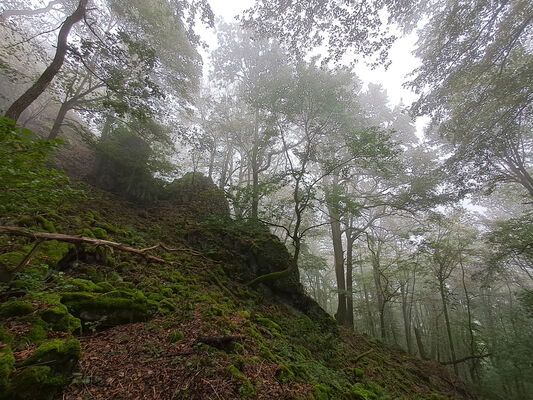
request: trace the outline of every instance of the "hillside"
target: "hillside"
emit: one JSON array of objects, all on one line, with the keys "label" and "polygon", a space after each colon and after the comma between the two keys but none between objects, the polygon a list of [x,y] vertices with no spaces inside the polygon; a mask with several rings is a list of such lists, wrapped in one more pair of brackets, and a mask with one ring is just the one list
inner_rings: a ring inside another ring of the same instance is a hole
[{"label": "hillside", "polygon": [[[3,220],[2,225],[17,226],[24,230],[75,235],[121,243],[136,249],[145,249],[160,243],[165,246],[146,250],[145,256],[105,246],[45,241],[36,249],[24,270],[11,283],[1,286],[0,379],[1,399],[49,399],[58,398],[69,399],[351,399],[474,399],[462,382],[442,366],[410,357],[403,351],[385,346],[378,341],[343,330],[302,291],[299,284],[288,278],[253,288],[246,284],[256,276],[286,269],[290,256],[286,248],[266,228],[232,220],[226,214],[219,195],[213,191],[194,192],[188,201],[161,203],[153,209],[141,209],[95,189],[85,188],[85,198],[41,215],[13,215]],[[17,265],[32,248],[33,239],[0,234],[0,260],[5,273]]]}]

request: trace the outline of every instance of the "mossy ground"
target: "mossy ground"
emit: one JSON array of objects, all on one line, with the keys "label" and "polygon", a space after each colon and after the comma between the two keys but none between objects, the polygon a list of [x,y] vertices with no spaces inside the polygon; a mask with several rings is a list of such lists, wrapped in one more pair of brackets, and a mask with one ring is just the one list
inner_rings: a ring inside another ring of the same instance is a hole
[{"label": "mossy ground", "polygon": [[[132,254],[91,246],[75,246],[52,242],[40,248],[28,267],[0,288],[0,294],[7,303],[0,308],[1,322],[0,337],[7,354],[12,351],[14,364],[6,354],[0,361],[0,378],[18,398],[28,398],[26,386],[34,389],[34,399],[54,398],[66,384],[63,395],[67,399],[119,398],[204,399],[313,399],[317,400],[374,399],[470,399],[469,391],[444,368],[409,357],[405,354],[341,329],[330,318],[319,313],[305,314],[310,302],[302,298],[307,308],[287,307],[277,300],[274,291],[298,288],[294,281],[266,290],[246,285],[257,273],[261,274],[269,264],[276,264],[276,270],[283,271],[289,258],[264,227],[231,221],[225,217],[199,219],[188,207],[162,203],[157,209],[143,210],[99,192],[93,192],[90,199],[45,216],[49,224],[30,216],[22,219],[26,227],[38,230],[54,229],[58,232],[105,238],[139,248],[162,242],[181,251],[169,252],[159,249],[153,253],[166,260],[166,264],[154,264]],[[18,262],[31,248],[31,240],[0,237],[0,250],[5,264]],[[208,337],[236,337],[240,339],[221,349],[203,343],[200,339]],[[76,356],[65,359],[62,354],[77,354],[73,340],[81,334],[81,360],[75,364]],[[16,224],[21,215],[0,221],[5,224]],[[355,358],[370,349],[374,350],[355,364]],[[30,381],[43,387],[40,391],[29,385]],[[48,349],[46,360],[41,360],[43,349]]]}]

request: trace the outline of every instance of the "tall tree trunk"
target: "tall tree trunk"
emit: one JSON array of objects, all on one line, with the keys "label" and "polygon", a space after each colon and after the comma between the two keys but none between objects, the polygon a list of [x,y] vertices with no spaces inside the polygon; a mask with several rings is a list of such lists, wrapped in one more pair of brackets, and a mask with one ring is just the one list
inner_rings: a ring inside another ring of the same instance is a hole
[{"label": "tall tree trunk", "polygon": [[259,195],[259,151],[258,147],[259,125],[259,120],[258,111],[256,110],[254,118],[255,118],[252,147],[251,163],[252,177],[252,192],[251,215],[252,219],[258,219]]},{"label": "tall tree trunk", "polygon": [[443,308],[443,312],[445,320],[447,334],[448,338],[449,346],[453,364],[455,374],[458,375],[458,366],[455,362],[456,360],[456,356],[450,322],[449,317],[444,285],[444,279],[440,278],[439,281],[439,289]]},{"label": "tall tree trunk", "polygon": [[[370,334],[372,337],[376,337],[375,325],[373,316],[373,312],[372,312],[369,299],[368,290],[364,278],[363,280],[363,288],[367,317],[369,326]],[[362,277],[363,273],[362,262],[360,265],[360,271]]]},{"label": "tall tree trunk", "polygon": [[422,337],[420,330],[417,326],[414,326],[415,339],[416,339],[418,349],[420,357],[423,360],[428,360],[423,344]]},{"label": "tall tree trunk", "polygon": [[351,329],[354,329],[354,321],[353,298],[353,248],[354,240],[352,236],[352,229],[347,227],[346,232],[347,245],[346,254],[346,304],[347,302],[346,311],[346,326]]},{"label": "tall tree trunk", "polygon": [[334,252],[334,256],[335,272],[337,284],[337,291],[338,303],[336,317],[340,324],[344,325],[346,321],[346,314],[347,310],[346,303],[346,287],[344,265],[344,261],[341,226],[338,213],[334,205],[328,204],[329,213],[331,219],[330,223],[332,236],[332,240]]},{"label": "tall tree trunk", "polygon": [[45,70],[35,83],[12,104],[6,112],[5,116],[15,121],[17,121],[21,113],[33,103],[43,92],[59,71],[64,61],[68,45],[67,44],[68,35],[73,25],[82,20],[86,12],[88,0],[80,0],[77,8],[64,22],[59,32],[55,56],[51,64]]},{"label": "tall tree trunk", "polygon": [[70,101],[66,101],[61,104],[60,108],[53,125],[48,136],[48,140],[56,139],[60,131],[60,129],[66,116],[67,112],[71,109],[73,105]]},{"label": "tall tree trunk", "polygon": [[408,353],[411,354],[413,353],[412,349],[411,336],[411,318],[408,305],[408,293],[406,287],[409,284],[407,283],[400,285],[400,292],[402,300],[402,305],[401,303],[403,321],[406,344]]}]

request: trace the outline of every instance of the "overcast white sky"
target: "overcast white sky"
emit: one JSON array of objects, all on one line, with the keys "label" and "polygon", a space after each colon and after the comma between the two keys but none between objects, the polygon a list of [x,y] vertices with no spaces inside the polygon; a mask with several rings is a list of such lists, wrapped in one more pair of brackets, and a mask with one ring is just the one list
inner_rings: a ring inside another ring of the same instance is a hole
[{"label": "overcast white sky", "polygon": [[[406,75],[418,65],[418,60],[411,54],[414,49],[417,35],[413,33],[409,36],[401,39],[392,47],[390,55],[392,63],[386,72],[383,68],[372,70],[361,62],[355,72],[366,83],[381,83],[386,89],[392,104],[397,104],[402,101],[407,105],[414,101],[416,97],[412,92],[405,89],[401,86],[406,79]],[[210,3],[216,17],[221,17],[227,21],[233,21],[234,16],[253,5],[254,0],[211,0]],[[211,49],[216,47],[216,36],[213,31],[202,30],[201,35],[208,43]]]},{"label": "overcast white sky", "polygon": [[[416,99],[416,95],[412,92],[402,87],[402,84],[407,80],[407,76],[419,63],[418,59],[412,55],[416,41],[416,34],[414,33],[397,41],[392,48],[390,54],[391,64],[386,72],[383,67],[372,70],[363,63],[358,64],[355,71],[358,76],[366,84],[371,82],[381,84],[387,91],[391,105],[393,106],[403,102],[404,105],[409,105]],[[216,18],[222,18],[228,22],[233,21],[235,16],[240,14],[244,10],[253,5],[254,0],[211,0],[210,4]],[[200,28],[199,31],[203,39],[208,43],[211,51],[216,47],[216,36],[213,30],[209,30]],[[420,118],[416,121],[417,129],[417,134],[420,138],[424,127],[427,122],[427,118]],[[207,70],[209,61],[206,56],[206,52],[202,52]]]}]

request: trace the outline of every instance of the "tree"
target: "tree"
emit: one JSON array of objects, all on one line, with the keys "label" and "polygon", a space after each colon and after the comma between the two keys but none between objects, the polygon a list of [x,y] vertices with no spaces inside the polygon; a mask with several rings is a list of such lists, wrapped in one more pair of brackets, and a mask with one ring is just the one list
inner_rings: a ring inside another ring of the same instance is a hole
[{"label": "tree", "polygon": [[532,109],[533,89],[530,83],[533,72],[533,55],[528,42],[531,35],[533,20],[533,5],[528,0],[515,0],[502,2],[478,1],[435,2],[429,21],[422,31],[416,53],[421,59],[421,66],[414,71],[414,79],[408,84],[422,95],[414,106],[414,113],[431,115],[438,132],[455,145],[454,155],[447,161],[447,169],[455,178],[456,186],[473,190],[503,182],[516,182],[525,189],[529,197],[533,196],[533,179],[529,173],[532,133]]},{"label": "tree", "polygon": [[67,51],[67,44],[68,36],[74,24],[78,23],[85,16],[88,0],[80,0],[76,9],[71,15],[66,18],[60,30],[58,35],[56,52],[54,58],[51,63],[33,85],[10,106],[6,112],[5,116],[16,122],[22,112],[42,94],[61,68]]}]

